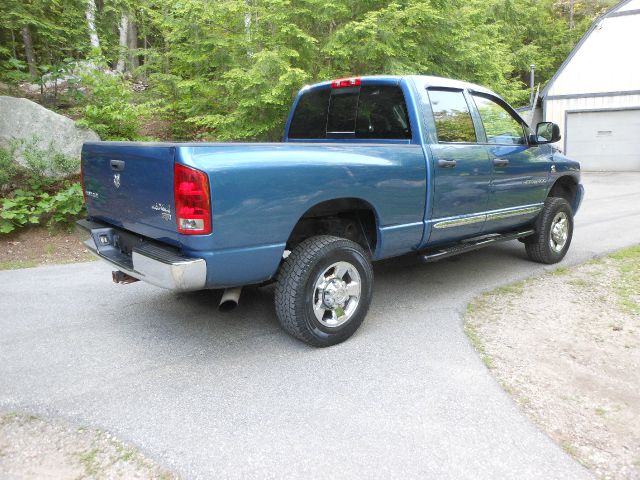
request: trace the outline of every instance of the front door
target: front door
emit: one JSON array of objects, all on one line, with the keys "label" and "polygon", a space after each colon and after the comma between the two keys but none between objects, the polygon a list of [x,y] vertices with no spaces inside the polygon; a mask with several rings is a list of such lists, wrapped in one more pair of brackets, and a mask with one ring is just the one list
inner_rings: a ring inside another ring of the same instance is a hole
[{"label": "front door", "polygon": [[490,160],[493,173],[489,196],[487,218],[483,233],[491,233],[513,229],[530,222],[540,210],[546,196],[548,179],[552,163],[551,156],[551,147],[547,145],[530,145],[528,141],[528,128],[515,112],[503,101],[490,95],[472,92],[471,95],[484,131],[479,133],[481,141],[485,143],[485,148]]},{"label": "front door", "polygon": [[483,213],[487,208],[492,168],[486,148],[477,143],[477,137],[469,106],[462,90],[442,89],[429,88],[428,93],[438,143],[431,143],[430,148],[432,157],[433,191],[431,215],[427,215],[431,232],[428,243],[444,243],[478,235],[482,230],[485,219]]}]

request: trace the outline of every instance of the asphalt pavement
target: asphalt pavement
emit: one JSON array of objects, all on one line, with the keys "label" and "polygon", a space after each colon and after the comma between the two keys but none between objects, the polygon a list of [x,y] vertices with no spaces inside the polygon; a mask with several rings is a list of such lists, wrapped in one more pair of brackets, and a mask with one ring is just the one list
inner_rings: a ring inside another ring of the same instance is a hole
[{"label": "asphalt pavement", "polygon": [[[280,329],[273,310],[273,288],[246,289],[237,310],[224,314],[215,311],[219,295],[206,292],[175,294],[140,282],[124,286],[112,284],[109,266],[98,262],[0,272],[0,409],[27,411],[46,416],[61,416],[80,425],[104,428],[186,478],[199,478],[466,479],[590,479],[590,474],[540,431],[524,415],[488,372],[463,332],[462,314],[469,299],[484,290],[545,271],[546,267],[527,261],[522,244],[513,241],[425,266],[412,256],[377,264],[373,303],[365,323],[349,341],[328,349],[315,349],[291,338]],[[579,263],[601,254],[640,242],[640,173],[584,175],[586,197],[577,218],[573,243],[564,265]]]}]

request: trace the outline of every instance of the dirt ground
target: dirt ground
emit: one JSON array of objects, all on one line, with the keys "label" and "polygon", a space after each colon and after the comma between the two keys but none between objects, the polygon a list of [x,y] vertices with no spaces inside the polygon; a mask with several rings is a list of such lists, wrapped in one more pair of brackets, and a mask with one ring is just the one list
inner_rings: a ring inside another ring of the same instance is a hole
[{"label": "dirt ground", "polygon": [[493,374],[533,421],[554,440],[601,479],[640,479],[640,246],[570,269],[562,267],[548,274],[486,293],[476,298],[469,306],[465,320],[465,329],[472,342]]},{"label": "dirt ground", "polygon": [[22,228],[8,234],[0,234],[0,270],[32,267],[42,265],[89,261],[95,260],[82,243],[87,237],[84,233],[73,230],[56,229],[52,230],[42,227]]},{"label": "dirt ground", "polygon": [[83,479],[176,479],[175,475],[151,462],[135,449],[115,439],[108,433],[98,430],[74,427],[63,422],[46,420],[24,414],[6,413],[0,415],[0,478],[13,479],[48,479],[52,480]]}]

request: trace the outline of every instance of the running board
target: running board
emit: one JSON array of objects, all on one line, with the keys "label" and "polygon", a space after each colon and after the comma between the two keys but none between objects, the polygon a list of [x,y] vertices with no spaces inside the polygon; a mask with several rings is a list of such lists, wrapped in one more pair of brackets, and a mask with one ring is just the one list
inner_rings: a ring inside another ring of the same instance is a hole
[{"label": "running board", "polygon": [[456,255],[476,250],[491,244],[500,242],[513,240],[534,234],[534,230],[526,230],[513,233],[502,234],[498,234],[482,237],[476,240],[472,239],[447,247],[437,248],[420,253],[420,259],[426,263],[433,262]]}]

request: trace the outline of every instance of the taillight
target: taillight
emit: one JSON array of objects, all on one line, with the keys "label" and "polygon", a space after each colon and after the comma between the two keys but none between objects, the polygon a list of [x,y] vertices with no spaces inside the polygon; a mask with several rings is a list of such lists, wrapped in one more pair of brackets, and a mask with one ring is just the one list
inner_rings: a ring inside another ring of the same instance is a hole
[{"label": "taillight", "polygon": [[343,79],[339,79],[331,81],[331,88],[335,89],[338,88],[356,87],[361,85],[361,78],[345,78]]},{"label": "taillight", "polygon": [[209,184],[207,175],[203,172],[180,164],[174,164],[174,201],[175,207],[177,228],[179,233],[188,235],[193,234],[207,234],[211,233],[211,219],[210,196]]},{"label": "taillight", "polygon": [[81,186],[84,200],[84,204],[86,207],[86,194],[84,182],[84,172],[83,163],[83,159],[81,156],[80,163],[80,178]]}]

